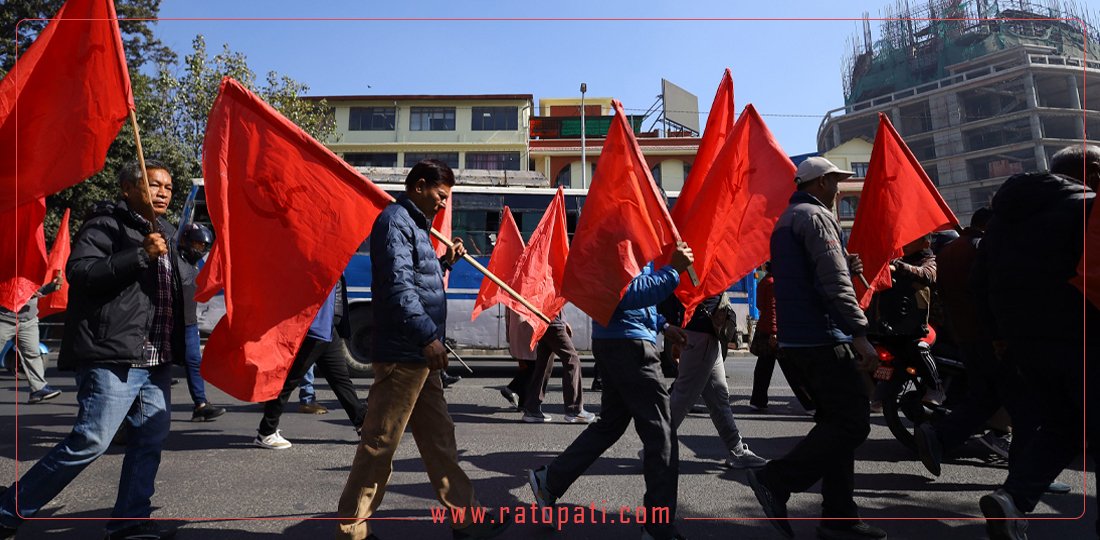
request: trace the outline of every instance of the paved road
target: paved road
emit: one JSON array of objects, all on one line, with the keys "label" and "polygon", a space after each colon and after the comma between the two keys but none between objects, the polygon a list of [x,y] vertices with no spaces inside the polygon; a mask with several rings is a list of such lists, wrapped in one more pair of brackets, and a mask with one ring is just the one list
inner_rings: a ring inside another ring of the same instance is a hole
[{"label": "paved road", "polygon": [[[338,409],[320,417],[287,412],[280,428],[294,446],[286,451],[265,450],[251,445],[260,416],[259,405],[235,402],[211,388],[211,399],[231,412],[212,423],[191,423],[187,387],[182,381],[173,389],[172,432],[166,444],[155,497],[156,517],[179,519],[179,539],[329,538],[333,525],[331,519],[353,455],[356,438],[348,421]],[[971,442],[935,481],[890,434],[877,416],[869,440],[857,451],[857,495],[864,517],[878,519],[893,539],[969,539],[985,537],[976,500],[1002,483],[1006,470]],[[519,414],[507,409],[497,391],[511,376],[502,364],[474,364],[478,376],[465,378],[447,393],[455,422],[463,467],[474,480],[481,502],[489,507],[529,505],[532,500],[524,471],[546,462],[567,446],[584,427],[566,424],[530,425],[519,423]],[[766,523],[742,472],[727,470],[719,464],[724,452],[706,415],[692,414],[680,429],[680,529],[690,538],[777,539],[781,537]],[[12,435],[0,438],[0,478],[13,479],[17,445],[23,471],[69,431],[76,409],[71,376],[50,371],[49,378],[66,393],[55,401],[32,406],[19,405],[16,431],[15,380],[0,376],[0,431]],[[97,538],[114,500],[123,451],[115,447],[88,469],[40,514],[43,519],[26,524],[19,538]],[[812,420],[797,408],[777,369],[769,413],[749,413],[746,403],[754,361],[736,357],[727,363],[735,413],[752,450],[765,457],[777,457],[792,447],[809,428]],[[406,439],[396,455],[392,480],[378,517],[394,519],[376,523],[375,532],[382,538],[450,538],[447,527],[430,523],[429,508],[436,504],[414,444]],[[609,508],[608,520],[616,519],[619,505],[639,506],[643,492],[636,433],[631,430],[571,488],[562,503]],[[1084,475],[1080,463],[1059,478],[1075,487],[1071,495],[1046,497],[1037,515],[1062,518],[1031,523],[1031,538],[1083,538],[1090,535],[1097,510],[1094,496],[1083,496]],[[560,534],[531,524],[514,525],[502,538],[637,538],[637,524],[569,524]],[[815,493],[795,495],[789,505],[792,516],[807,518],[793,524],[799,538],[813,538],[820,499]],[[561,420],[560,385],[552,380],[546,411]],[[321,400],[336,409],[332,393],[322,383],[319,388]],[[598,410],[598,393],[586,393],[590,409]],[[364,398],[370,379],[356,380]],[[1087,474],[1091,494],[1096,476]],[[1088,517],[1069,519],[1080,515],[1087,504]]]}]

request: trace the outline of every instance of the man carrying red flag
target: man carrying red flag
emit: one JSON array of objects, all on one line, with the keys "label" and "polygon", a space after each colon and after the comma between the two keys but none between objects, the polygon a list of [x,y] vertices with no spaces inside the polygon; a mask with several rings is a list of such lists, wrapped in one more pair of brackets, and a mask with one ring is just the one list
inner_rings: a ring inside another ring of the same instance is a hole
[{"label": "man carrying red flag", "polygon": [[31,390],[28,400],[29,405],[58,397],[62,391],[50,386],[45,378],[45,370],[40,349],[39,318],[39,298],[59,290],[62,278],[59,272],[52,280],[36,292],[17,313],[0,306],[0,346],[14,339],[13,348],[16,352],[19,364]]},{"label": "man carrying red flag", "polygon": [[[443,283],[443,264],[451,265],[466,252],[458,238],[454,247],[439,260],[428,237],[432,218],[448,204],[454,182],[453,170],[439,160],[424,160],[413,166],[405,182],[406,192],[382,211],[374,224],[370,240],[374,321],[374,381],[370,390],[361,439],[339,502],[336,539],[365,540],[372,537],[369,518],[377,510],[392,472],[393,458],[406,426],[411,429],[438,500],[450,510],[464,509],[468,517],[472,509],[479,506],[470,480],[458,465],[454,423],[449,415],[438,371],[447,367],[448,353],[443,343],[447,309]],[[490,538],[502,533],[510,523],[491,514],[481,523],[452,522],[455,539]]]},{"label": "man carrying red flag", "polygon": [[878,356],[866,336],[868,322],[857,302],[850,275],[863,269],[856,258],[848,256],[842,244],[840,227],[832,210],[837,195],[839,181],[853,175],[821,157],[809,157],[798,166],[794,180],[798,190],[790,197],[790,204],[777,223],[771,238],[771,265],[775,279],[776,312],[779,348],[798,372],[816,406],[815,426],[788,455],[771,461],[758,472],[749,470],[749,482],[768,519],[788,538],[794,537],[785,507],[791,493],[803,492],[821,480],[823,519],[817,530],[820,539],[885,539],[887,533],[860,520],[854,497],[854,452],[870,434],[869,403],[864,384],[865,372],[878,365]]},{"label": "man carrying red flag", "polygon": [[170,429],[171,363],[182,364],[185,350],[182,292],[177,250],[164,239],[173,235],[173,226],[163,218],[172,196],[172,177],[162,163],[146,160],[148,191],[158,224],[149,223],[133,209],[144,207],[145,179],[136,161],[120,169],[121,202],[99,204],[76,236],[67,271],[72,293],[58,364],[61,369],[77,369],[79,411],[72,431],[0,496],[0,538],[12,537],[22,521],[35,515],[104,452],[124,421],[130,429],[116,503],[106,527],[108,540],[169,538],[175,533],[148,519],[163,443]]}]

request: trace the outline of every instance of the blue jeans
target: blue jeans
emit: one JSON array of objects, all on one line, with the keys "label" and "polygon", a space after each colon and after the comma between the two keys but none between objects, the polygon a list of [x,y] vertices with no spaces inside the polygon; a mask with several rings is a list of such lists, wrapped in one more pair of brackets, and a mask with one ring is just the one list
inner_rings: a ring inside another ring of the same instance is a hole
[{"label": "blue jeans", "polygon": [[[122,467],[116,502],[106,529],[115,531],[135,524],[118,518],[149,518],[152,509],[150,500],[154,492],[154,483],[160,462],[162,445],[170,430],[170,365],[166,364],[152,368],[135,368],[122,364],[97,364],[80,368],[77,374],[79,411],[72,432],[53,448],[13,486],[0,495],[0,526],[16,527],[26,518],[33,517],[89,465],[105,452],[123,421],[129,424],[128,442]],[[16,510],[16,489],[20,506]]]},{"label": "blue jeans", "polygon": [[309,370],[304,374],[299,385],[299,400],[301,404],[307,404],[315,402],[316,399],[314,385],[314,366],[311,366]]},{"label": "blue jeans", "polygon": [[207,402],[204,382],[201,376],[200,371],[202,357],[201,356],[200,337],[197,325],[187,325],[185,328],[185,340],[186,350],[185,357],[188,389],[193,402],[196,407],[201,404]]}]

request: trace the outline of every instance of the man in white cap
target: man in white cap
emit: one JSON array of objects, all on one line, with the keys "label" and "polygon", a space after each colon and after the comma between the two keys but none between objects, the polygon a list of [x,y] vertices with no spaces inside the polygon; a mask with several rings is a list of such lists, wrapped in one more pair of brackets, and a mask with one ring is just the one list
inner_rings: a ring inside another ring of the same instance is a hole
[{"label": "man in white cap", "polygon": [[821,157],[809,157],[798,166],[795,179],[797,189],[775,227],[770,242],[779,347],[806,386],[816,406],[815,426],[787,456],[770,461],[763,469],[749,471],[749,481],[767,517],[789,539],[794,533],[787,519],[786,503],[791,493],[803,492],[821,480],[822,520],[816,534],[822,539],[886,539],[887,533],[860,520],[854,498],[854,451],[870,434],[869,403],[864,384],[865,373],[877,365],[877,354],[866,337],[868,322],[857,301],[850,274],[863,271],[858,257],[848,255],[841,241],[841,230],[832,210],[838,191],[838,182],[853,175]]}]

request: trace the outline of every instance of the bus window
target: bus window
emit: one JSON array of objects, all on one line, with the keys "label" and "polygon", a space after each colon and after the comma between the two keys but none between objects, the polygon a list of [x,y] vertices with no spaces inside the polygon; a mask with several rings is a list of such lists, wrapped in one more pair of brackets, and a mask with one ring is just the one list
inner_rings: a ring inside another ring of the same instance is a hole
[{"label": "bus window", "polygon": [[487,256],[491,253],[495,239],[490,237],[496,234],[499,222],[499,211],[478,209],[470,210],[461,210],[457,208],[453,212],[452,220],[453,236],[461,237],[469,253],[474,256]]}]

